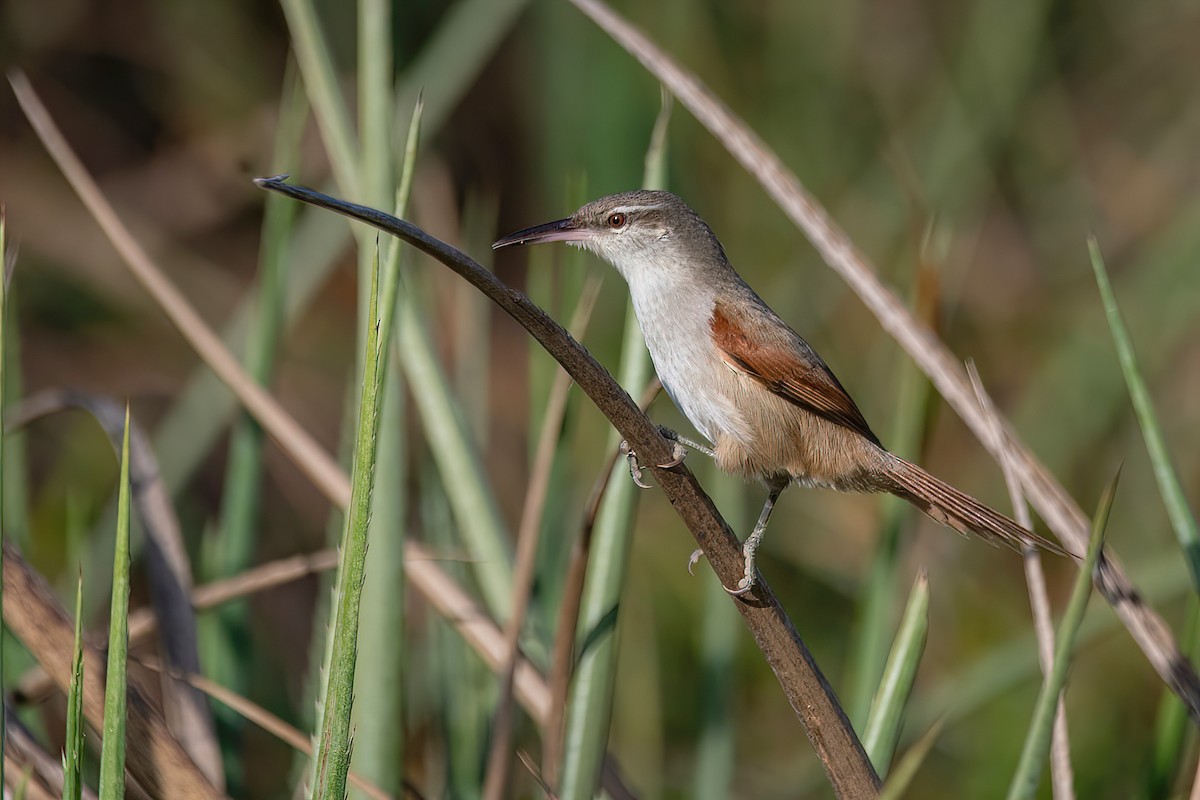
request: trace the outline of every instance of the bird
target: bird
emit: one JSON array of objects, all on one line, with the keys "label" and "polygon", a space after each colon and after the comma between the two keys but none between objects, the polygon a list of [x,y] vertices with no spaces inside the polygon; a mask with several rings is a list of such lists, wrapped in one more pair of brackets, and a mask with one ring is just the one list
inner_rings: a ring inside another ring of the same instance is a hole
[{"label": "bird", "polygon": [[[1018,550],[1036,547],[1065,556],[1063,549],[885,448],[846,389],[818,353],[761,298],[735,270],[711,227],[676,194],[644,189],[605,196],[584,205],[569,217],[518,231],[495,241],[493,248],[560,241],[590,251],[615,268],[628,285],[633,308],[654,368],[668,396],[711,447],[687,439],[664,429],[666,437],[711,455],[723,471],[762,483],[768,494],[755,526],[741,545],[745,571],[731,594],[747,595],[757,582],[756,555],[779,495],[791,484],[850,492],[887,492],[905,500],[943,526]],[[639,483],[635,456],[631,456],[631,470]]]}]

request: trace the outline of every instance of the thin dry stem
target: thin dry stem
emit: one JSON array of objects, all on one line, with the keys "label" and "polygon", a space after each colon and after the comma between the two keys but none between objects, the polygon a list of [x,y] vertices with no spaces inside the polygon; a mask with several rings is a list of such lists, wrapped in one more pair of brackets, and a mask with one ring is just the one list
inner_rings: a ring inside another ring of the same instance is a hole
[{"label": "thin dry stem", "polygon": [[[250,700],[198,674],[185,674],[165,668],[154,659],[135,658],[130,660],[162,675],[166,679],[189,686],[233,710],[242,717],[296,750],[308,756],[312,755],[311,737]],[[348,780],[370,797],[380,800],[388,800],[391,796],[379,787],[351,771]]]},{"label": "thin dry stem", "polygon": [[[1048,594],[1039,551],[1035,548],[1026,548],[1022,555],[1043,676],[1048,677],[1053,665],[1055,635]],[[1015,520],[1026,529],[1032,530],[1033,521],[1013,465],[1013,460],[1005,444],[995,407],[985,388],[973,362],[967,362],[967,370],[983,413],[992,420],[993,445],[999,449],[1001,456],[999,460],[1010,495]],[[1051,758],[1051,777],[1054,800],[1074,800],[1075,794],[1064,695],[1059,693],[1052,735]]]},{"label": "thin dry stem", "polygon": [[517,755],[522,764],[542,790],[546,800],[557,800],[557,797],[542,775],[537,765],[529,754],[523,750],[518,752]]},{"label": "thin dry stem", "polygon": [[[551,716],[542,739],[544,776],[551,785],[557,785],[559,764],[562,758],[565,714],[574,662],[575,642],[592,533],[601,504],[620,454],[619,448],[614,447],[596,480],[586,505],[580,533],[572,545],[556,626],[548,681],[551,694]],[[639,408],[646,412],[663,387],[656,375],[651,380],[639,400]]]}]

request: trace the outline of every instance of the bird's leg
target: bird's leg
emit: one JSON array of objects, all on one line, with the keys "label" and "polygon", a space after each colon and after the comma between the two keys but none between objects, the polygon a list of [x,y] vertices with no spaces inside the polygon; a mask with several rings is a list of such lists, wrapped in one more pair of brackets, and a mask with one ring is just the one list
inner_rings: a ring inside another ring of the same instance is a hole
[{"label": "bird's leg", "polygon": [[[744,560],[744,574],[736,589],[731,590],[726,587],[726,591],[735,596],[741,596],[751,591],[756,581],[756,552],[764,537],[766,528],[776,502],[787,484],[769,486],[768,496],[754,528],[743,544],[742,549]],[[690,556],[688,566],[689,573],[703,554],[702,550],[697,549]]]},{"label": "bird's leg", "polygon": [[725,589],[734,596],[741,596],[752,590],[756,580],[756,552],[762,541],[767,525],[775,504],[783,490],[784,486],[771,486],[768,496],[754,528],[743,544],[742,549],[744,560],[744,574],[736,590]]},{"label": "bird's leg", "polygon": [[[682,464],[687,454],[688,449],[695,450],[713,458],[714,454],[712,449],[690,439],[680,436],[677,432],[660,425],[659,429],[660,435],[673,443],[673,457],[671,461],[664,464],[656,465],[661,469],[669,469]],[[619,451],[627,460],[631,477],[634,483],[641,488],[651,488],[642,479],[642,470],[636,454],[629,445],[627,440],[622,440],[619,447]]]}]

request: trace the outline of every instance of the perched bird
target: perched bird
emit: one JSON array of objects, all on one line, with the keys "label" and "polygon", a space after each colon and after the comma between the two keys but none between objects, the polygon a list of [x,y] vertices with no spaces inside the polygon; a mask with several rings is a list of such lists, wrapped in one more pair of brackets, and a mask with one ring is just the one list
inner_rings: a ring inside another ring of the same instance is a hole
[{"label": "perched bird", "polygon": [[672,401],[712,446],[710,453],[723,470],[763,482],[769,494],[755,527],[743,545],[745,572],[733,594],[747,593],[756,582],[755,555],[778,496],[790,483],[858,492],[886,492],[899,496],[945,526],[1020,550],[1034,545],[1062,555],[1062,549],[884,448],[845,389],[813,348],[773,311],[735,271],[710,227],[676,195],[661,191],[638,190],[604,197],[583,206],[570,217],[516,232],[495,242],[493,247],[561,241],[587,249],[613,265],[628,284],[633,307],[658,376]]}]

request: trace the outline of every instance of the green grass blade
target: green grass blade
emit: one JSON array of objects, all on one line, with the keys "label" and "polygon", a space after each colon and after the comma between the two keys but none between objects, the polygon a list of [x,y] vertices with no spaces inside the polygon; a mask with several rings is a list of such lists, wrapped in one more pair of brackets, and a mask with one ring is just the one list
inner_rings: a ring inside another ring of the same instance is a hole
[{"label": "green grass blade", "polygon": [[[358,72],[359,144],[354,154],[345,153],[347,169],[354,169],[359,177],[361,202],[383,210],[394,202],[393,160],[390,143],[392,56],[390,44],[391,28],[390,4],[377,0],[358,0]],[[377,321],[369,315],[371,284],[370,274],[377,256],[387,265],[390,253],[399,246],[389,237],[370,247],[364,230],[360,236],[358,293],[359,325],[357,369],[360,376],[365,359],[366,328]],[[345,107],[337,98],[324,114],[328,116]],[[335,126],[350,130],[350,122],[339,115]]]},{"label": "green grass blade", "polygon": [[[1142,374],[1129,332],[1117,302],[1097,240],[1089,236],[1088,244],[1090,259],[1123,376],[1148,452],[1157,484],[1178,542],[1183,551],[1193,589],[1200,592],[1200,538],[1195,517],[1187,502],[1177,473],[1171,460],[1152,400]],[[1154,756],[1150,769],[1151,797],[1167,794],[1179,767],[1187,723],[1183,705],[1174,693],[1167,691],[1160,704],[1157,718]],[[1185,652],[1192,652],[1196,645],[1196,628],[1200,621],[1200,608],[1194,599],[1190,604],[1185,637],[1188,641],[1181,644]]]},{"label": "green grass blade", "polygon": [[[505,9],[495,0],[471,0],[457,4],[423,49],[397,95],[410,99],[396,108],[406,114],[422,86],[433,101],[422,125],[435,133],[478,76],[527,0],[505,0]],[[174,492],[186,483],[224,429],[226,419],[235,405],[230,392],[203,366],[198,369],[155,433],[155,451],[163,454],[162,471],[164,479]],[[298,319],[328,278],[344,248],[348,229],[343,220],[320,209],[306,209],[301,213],[292,250],[284,316],[288,324]],[[223,336],[240,353],[251,315],[251,303],[243,303],[234,314]],[[405,129],[403,124],[393,126],[397,137]]]},{"label": "green grass blade", "polygon": [[[263,467],[264,431],[248,413],[239,412],[231,431],[218,528],[208,549],[207,570],[214,578],[229,578],[251,567],[259,533]],[[248,337],[245,361],[248,373],[261,385],[268,385],[274,370],[277,343],[283,328],[289,245],[296,213],[295,204],[276,204],[270,197],[265,204],[260,247],[258,285],[255,300],[256,310]],[[198,617],[206,672],[222,686],[244,695],[254,659],[249,618],[249,603],[243,599],[223,605],[215,614]],[[281,172],[296,161],[308,111],[306,97],[293,64],[289,63],[285,74],[272,170]],[[223,737],[227,772],[235,784],[240,770],[239,737]],[[241,725],[235,712],[217,703],[213,712],[228,731],[235,731]]]},{"label": "green grass blade", "polygon": [[[885,666],[897,600],[897,574],[902,531],[913,518],[914,510],[907,502],[890,495],[884,495],[880,500],[883,512],[881,531],[863,586],[859,620],[850,659],[851,671],[851,687],[847,697],[847,714],[856,728],[863,729]],[[921,444],[929,417],[926,412],[932,392],[932,384],[907,358],[898,360],[899,379],[891,432],[887,439],[890,451],[906,459],[919,460]],[[911,296],[914,313],[932,327],[937,308],[935,262],[922,257]]]},{"label": "green grass blade", "polygon": [[[1147,797],[1154,798],[1169,797],[1183,760],[1190,726],[1186,708],[1177,696],[1169,690],[1163,690],[1156,712],[1154,746],[1147,773]],[[1200,644],[1200,599],[1193,594],[1188,601],[1188,610],[1180,645],[1183,652],[1192,663],[1196,661]]]},{"label": "green grass blade", "polygon": [[125,732],[126,715],[128,627],[127,623],[130,577],[129,541],[130,528],[129,433],[129,409],[127,404],[122,446],[119,485],[117,530],[114,557],[112,596],[105,689],[102,748],[99,789],[100,800],[118,800],[124,796]]},{"label": "green grass blade", "polygon": [[65,746],[63,758],[63,800],[80,800],[82,793],[82,769],[84,726],[83,705],[83,655],[82,618],[83,576],[81,570],[78,576],[75,609],[75,633],[71,677],[67,699],[67,713]]},{"label": "green grass blade", "polygon": [[927,575],[922,571],[916,578],[869,714],[862,738],[863,746],[881,778],[885,777],[899,739],[903,714],[910,696],[928,633],[929,588]]},{"label": "green grass blade", "polygon": [[[352,494],[344,528],[337,592],[333,610],[332,653],[322,706],[322,720],[315,753],[316,777],[312,787],[311,798],[341,798],[345,795],[351,756],[351,725],[361,599],[367,550],[367,540],[375,469],[379,407],[386,362],[381,356],[380,341],[389,334],[377,324],[368,327],[367,355],[364,372],[352,471]],[[378,273],[376,269],[372,275],[370,312],[373,318],[378,318]]]},{"label": "green grass blade", "polygon": [[[400,181],[394,197],[395,216],[403,219],[406,214],[411,194],[424,119],[424,101],[419,96],[410,121],[401,170]],[[394,320],[398,307],[399,290],[402,272],[401,263],[402,244],[396,239],[395,246],[391,251],[382,276],[382,293],[381,326],[382,330],[394,330]]]},{"label": "green grass blade", "polygon": [[[411,292],[405,292],[397,324],[398,350],[406,376],[412,384],[423,387],[415,396],[420,416],[444,481],[456,488],[450,495],[459,528],[474,556],[475,573],[490,612],[500,620],[507,616],[510,598],[510,537],[487,480],[483,461],[473,447],[447,381],[438,362],[428,331],[423,329]],[[310,5],[303,0],[282,0],[314,110],[326,139],[330,156],[343,191],[352,196],[361,196],[344,181],[342,176],[357,176],[360,168],[350,143],[352,128],[343,99],[332,77],[331,60]],[[352,226],[361,244],[368,233],[366,228]]]},{"label": "green grass blade", "polygon": [[667,184],[667,136],[673,103],[673,99],[666,87],[660,85],[660,98],[661,108],[651,132],[651,137],[644,161],[643,188],[652,189],[664,189]]},{"label": "green grass blade", "polygon": [[488,610],[499,620],[507,619],[511,603],[511,550],[507,528],[489,484],[483,460],[472,441],[448,380],[436,357],[428,328],[424,323],[415,296],[408,290],[400,299],[397,324],[399,356],[409,384],[423,387],[413,397],[434,459],[445,484],[454,488],[448,494],[459,532],[471,555],[473,572]]},{"label": "green grass blade", "polygon": [[392,145],[393,91],[392,15],[391,3],[386,0],[358,0],[358,83],[360,118],[360,181],[365,193],[363,201],[381,208],[387,207],[395,190]]},{"label": "green grass blade", "polygon": [[[993,645],[991,649],[960,669],[943,676],[936,686],[928,686],[910,710],[910,724],[917,728],[925,728],[938,718],[944,717],[948,726],[966,723],[975,718],[991,702],[1030,681],[1042,680],[1035,634],[1029,629]],[[1136,579],[1135,585],[1146,586],[1144,601],[1155,606],[1172,603],[1190,594],[1190,580],[1179,566],[1178,553],[1172,548],[1171,554],[1150,558],[1132,567],[1131,572]],[[1122,622],[1113,615],[1096,615],[1087,616],[1076,638],[1077,646],[1091,645],[1112,632]]]},{"label": "green grass blade", "polygon": [[[609,734],[617,659],[616,630],[620,591],[624,582],[636,508],[636,486],[629,478],[627,464],[618,459],[605,497],[598,512],[580,608],[580,635],[587,645],[581,650],[568,705],[559,796],[563,800],[582,800],[594,796]],[[630,303],[627,308],[618,381],[633,397],[639,397],[652,376],[652,367],[642,334]],[[664,92],[663,105],[652,133],[643,184],[647,188],[660,188],[652,183],[665,174],[665,129],[669,121],[670,104]]]},{"label": "green grass blade", "polygon": [[939,718],[912,748],[902,757],[881,791],[878,800],[900,800],[905,794],[911,782],[939,736],[943,726],[943,721]]},{"label": "green grass blade", "polygon": [[1183,550],[1194,588],[1200,593],[1200,534],[1195,517],[1188,505],[1180,481],[1172,463],[1150,394],[1140,372],[1131,337],[1126,327],[1110,282],[1097,240],[1089,236],[1088,246],[1092,264],[1110,330],[1115,343],[1121,368],[1152,464],[1158,487],[1180,546]]},{"label": "green grass blade", "polygon": [[[1200,538],[1195,517],[1187,502],[1177,473],[1170,457],[1151,397],[1142,375],[1130,335],[1117,301],[1097,240],[1089,236],[1088,245],[1090,258],[1109,328],[1116,348],[1121,369],[1148,452],[1157,484],[1178,542],[1184,553],[1193,589],[1200,587]],[[1179,767],[1187,724],[1184,707],[1175,694],[1167,690],[1160,704],[1157,716],[1154,757],[1149,772],[1150,796],[1166,796]],[[1193,653],[1197,642],[1197,627],[1200,623],[1200,605],[1194,599],[1190,604],[1182,645],[1184,652]]]},{"label": "green grass blade", "polygon": [[[356,709],[354,720],[358,743],[352,761],[354,771],[389,793],[399,795],[402,789],[404,740],[403,715],[403,682],[397,678],[405,672],[405,615],[404,548],[408,495],[406,470],[405,399],[399,373],[392,371],[387,376],[380,416],[376,485],[380,490],[374,494],[370,532],[372,568],[364,580],[359,659],[355,685]],[[390,330],[394,320],[403,246],[398,240],[391,243],[381,277],[381,327]],[[403,216],[407,208],[416,160],[422,114],[419,106],[413,114],[400,180],[394,203],[397,216]],[[385,11],[363,9],[361,13],[374,19],[373,26],[391,31]],[[379,137],[386,148],[389,144],[391,131],[384,129]],[[390,105],[382,116],[383,126],[391,125]],[[355,787],[350,797],[359,798],[367,796]]]},{"label": "green grass blade", "polygon": [[291,39],[309,97],[316,112],[315,116],[337,181],[342,191],[349,197],[361,197],[357,168],[355,137],[329,49],[312,3],[305,0],[281,0]]},{"label": "green grass blade", "polygon": [[[259,493],[261,488],[263,431],[248,414],[241,413],[232,432],[222,500],[220,534],[221,540],[216,571],[221,578],[236,574],[250,565],[257,530]],[[289,249],[288,244],[296,214],[295,204],[275,204],[270,197],[265,204],[260,250],[258,288],[255,299],[256,308],[247,339],[246,369],[259,384],[267,385],[273,372],[278,339],[282,331]],[[308,109],[305,96],[293,69],[289,66],[285,79],[272,169],[282,170],[297,159]],[[238,615],[245,615],[242,606]]]},{"label": "green grass blade", "polygon": [[[1037,442],[1039,452],[1045,453],[1045,465],[1052,474],[1065,474],[1076,468],[1080,443],[1104,441],[1128,414],[1129,395],[1122,377],[1111,370],[1097,369],[1112,358],[1112,342],[1094,334],[1093,303],[1074,303],[1071,308],[1056,308],[1063,329],[1074,332],[1040,352],[1037,365],[1031,365],[1027,389],[1017,400],[1011,419],[1014,429],[1022,432],[1026,441]],[[1149,375],[1160,374],[1194,335],[1196,315],[1192,293],[1179,290],[1195,281],[1195,254],[1200,248],[1200,203],[1194,199],[1176,212],[1172,221],[1141,246],[1132,251],[1121,281],[1125,292],[1142,302],[1127,305],[1122,315],[1137,323],[1141,371]],[[1057,413],[1048,416],[1044,410],[1052,404]]]},{"label": "green grass blade", "polygon": [[[441,787],[431,787],[431,796],[454,798],[479,798],[483,787],[491,715],[496,703],[496,681],[491,672],[443,618],[434,621],[430,645],[413,659],[420,658],[426,680],[414,694],[411,706],[424,706],[422,711],[437,721],[440,747],[445,752]],[[422,486],[418,499],[423,527],[428,533],[430,544],[438,548],[456,547],[453,517],[443,484],[431,473],[415,477]],[[457,580],[466,581],[469,577],[467,565],[451,561],[446,564],[447,572]]]},{"label": "green grass blade", "polygon": [[[432,455],[444,484],[454,489],[447,492],[459,534],[472,555],[471,568],[485,604],[496,619],[503,620],[508,617],[511,604],[511,538],[488,479],[487,471],[449,380],[438,359],[429,329],[421,310],[420,289],[422,282],[416,273],[408,273],[406,289],[400,294],[396,325],[396,352],[409,384],[421,387],[421,391],[413,393],[413,399]],[[422,102],[420,117],[414,117],[410,130],[424,119]],[[416,137],[410,140],[410,147],[416,147]]]},{"label": "green grass blade", "polygon": [[1102,550],[1104,533],[1119,479],[1119,470],[1102,496],[1092,523],[1092,531],[1088,551],[1075,582],[1056,637],[1054,663],[1040,690],[1022,752],[1007,795],[1009,800],[1023,800],[1034,797],[1050,750],[1053,722],[1059,696],[1065,683],[1076,633],[1082,621],[1091,592],[1094,571]]}]

